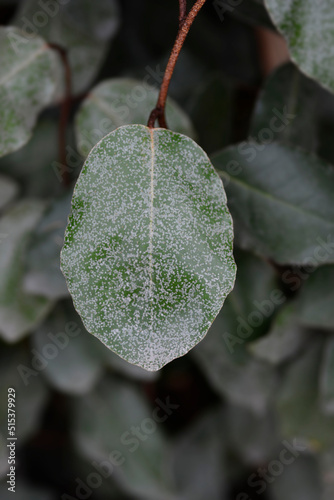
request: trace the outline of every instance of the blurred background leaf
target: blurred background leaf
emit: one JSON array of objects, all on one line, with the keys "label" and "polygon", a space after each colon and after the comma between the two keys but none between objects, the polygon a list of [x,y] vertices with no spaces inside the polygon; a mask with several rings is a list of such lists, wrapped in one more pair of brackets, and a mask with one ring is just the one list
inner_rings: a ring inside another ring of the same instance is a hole
[{"label": "blurred background leaf", "polygon": [[[85,157],[95,144],[107,134],[120,126],[136,123],[146,125],[151,111],[155,107],[158,97],[159,91],[139,80],[122,78],[104,81],[92,90],[81,106],[76,118],[76,137],[78,150]],[[194,138],[196,134],[188,117],[172,99],[168,99],[166,106],[166,115],[170,129]]]},{"label": "blurred background leaf", "polygon": [[[258,414],[263,414],[266,410],[276,384],[276,375],[270,364],[257,359],[246,349],[246,342],[257,337],[261,332],[265,331],[271,317],[277,306],[269,297],[275,287],[275,275],[270,266],[259,259],[240,252],[236,260],[238,271],[235,287],[226,300],[224,307],[216,319],[204,340],[192,350],[192,354],[208,379],[219,393],[234,403],[247,408]],[[247,283],[253,283],[254,287],[250,291]],[[267,302],[267,308],[263,301]]]},{"label": "blurred background leaf", "polygon": [[43,206],[41,202],[27,199],[18,203],[0,218],[0,234],[2,234],[0,260],[1,275],[0,288],[1,297],[0,302],[0,316],[1,322],[0,333],[3,338],[9,342],[15,342],[19,340],[43,319],[53,305],[50,300],[39,296],[33,297],[23,291],[24,256],[28,238],[42,214]]},{"label": "blurred background leaf", "polygon": [[235,225],[235,236],[237,244],[243,248],[272,259],[281,264],[320,264],[333,262],[334,256],[332,251],[327,252],[319,258],[318,250],[322,241],[332,240],[334,228],[334,216],[332,198],[334,187],[334,171],[332,167],[316,157],[300,149],[276,143],[270,141],[267,145],[254,142],[246,142],[228,148],[214,155],[212,159],[214,165],[222,176],[226,189],[228,203]]},{"label": "blurred background leaf", "polygon": [[323,266],[316,270],[309,276],[296,300],[295,306],[299,321],[306,326],[333,329],[334,325],[333,295],[334,266]]},{"label": "blurred background leaf", "polygon": [[273,320],[271,327],[266,335],[251,343],[249,347],[252,353],[259,358],[274,364],[279,364],[296,355],[302,348],[308,339],[310,334],[307,330],[300,325],[299,318],[295,313],[294,306],[289,303],[279,311]]},{"label": "blurred background leaf", "polygon": [[84,92],[93,81],[103,61],[110,42],[115,35],[119,26],[119,8],[116,0],[98,0],[93,4],[88,0],[74,0],[63,2],[48,3],[43,10],[38,0],[26,0],[21,3],[13,21],[20,29],[31,35],[37,34],[49,42],[56,44],[67,49],[72,75],[72,90],[74,94]]},{"label": "blurred background leaf", "polygon": [[22,147],[30,138],[39,112],[54,100],[56,89],[56,75],[61,72],[61,65],[57,54],[49,48],[41,38],[27,39],[22,31],[14,27],[0,27],[0,55],[3,73],[0,82],[1,123],[0,150],[0,156],[8,154]]},{"label": "blurred background leaf", "polygon": [[[316,4],[311,0],[286,0],[284,3],[279,0],[265,0],[265,4],[274,23],[286,38],[290,49],[291,56],[305,73],[314,78],[333,91],[334,87],[333,56],[332,51],[327,49],[331,46],[333,40],[333,33],[334,19],[333,6],[331,0],[324,0],[320,4]],[[319,26],[321,26],[321,36],[319,36]]]}]

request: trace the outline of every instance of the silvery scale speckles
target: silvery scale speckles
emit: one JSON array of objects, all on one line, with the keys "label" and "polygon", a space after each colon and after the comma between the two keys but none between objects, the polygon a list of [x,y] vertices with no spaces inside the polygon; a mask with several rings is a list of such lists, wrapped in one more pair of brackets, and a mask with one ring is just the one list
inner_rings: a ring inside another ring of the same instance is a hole
[{"label": "silvery scale speckles", "polygon": [[204,151],[190,138],[164,129],[150,129],[142,125],[129,125],[118,128],[102,139],[90,152],[74,191],[72,207],[61,257],[62,266],[74,303],[88,331],[95,335],[107,346],[123,358],[148,370],[156,370],[175,358],[185,354],[204,337],[223,304],[224,300],[233,287],[236,270],[232,252],[233,231],[231,218],[226,205],[226,198],[222,183]]}]

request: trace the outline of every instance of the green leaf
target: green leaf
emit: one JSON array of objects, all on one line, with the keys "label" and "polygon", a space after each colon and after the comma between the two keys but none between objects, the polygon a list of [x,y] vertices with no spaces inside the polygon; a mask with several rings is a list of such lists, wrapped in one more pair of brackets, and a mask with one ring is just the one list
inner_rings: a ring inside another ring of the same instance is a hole
[{"label": "green leaf", "polygon": [[64,277],[60,269],[60,252],[64,239],[64,234],[69,214],[72,192],[70,192],[55,200],[40,221],[34,233],[32,242],[27,253],[27,263],[23,286],[24,290],[31,295],[39,295],[54,300],[66,297],[68,296],[68,291]]},{"label": "green leaf", "polygon": [[321,367],[320,380],[321,403],[321,407],[324,412],[329,415],[334,415],[334,337],[332,334],[327,340],[325,345],[324,352],[324,357],[323,362]]},{"label": "green leaf", "polygon": [[[112,473],[112,479],[129,495],[148,500],[177,500],[172,493],[173,485],[170,474],[166,474],[166,461],[170,447],[167,439],[164,434],[161,422],[154,420],[153,413],[156,407],[158,418],[164,419],[169,416],[158,404],[166,402],[159,399],[154,408],[149,405],[145,399],[142,392],[134,385],[121,379],[114,379],[107,376],[94,392],[80,398],[73,407],[72,426],[72,433],[75,445],[79,452],[89,460],[99,463],[103,461],[107,462]],[[137,428],[141,437],[136,436]],[[168,398],[172,404],[176,404],[173,400]],[[154,428],[154,432],[150,432]]]},{"label": "green leaf", "polygon": [[[93,3],[89,0],[74,0],[49,4],[50,13],[41,7],[40,0],[25,0],[21,5],[14,19],[14,24],[29,33],[33,32],[51,42],[66,48],[71,69],[72,81],[72,93],[77,94],[85,91],[91,84],[104,60],[111,40],[117,32],[119,24],[119,9],[117,0],[97,0]],[[44,18],[45,22],[40,22]]]},{"label": "green leaf", "polygon": [[[27,144],[17,151],[0,159],[0,171],[16,180],[20,184],[22,194],[29,197],[46,199],[48,202],[51,197],[58,196],[63,192],[63,188],[59,174],[62,168],[58,161],[59,153],[57,137],[58,137],[58,123],[54,118],[43,115],[36,125],[33,135]],[[68,166],[73,171],[79,173],[82,162],[81,156],[77,153],[75,158],[75,152],[70,142],[67,146],[66,149],[72,161]]]},{"label": "green leaf", "polygon": [[0,219],[0,233],[2,237],[0,244],[1,248],[0,257],[0,336],[8,342],[17,342],[44,318],[52,306],[52,302],[42,297],[31,297],[22,290],[22,283],[24,271],[24,257],[28,237],[37,223],[44,208],[43,204],[34,200],[26,200],[18,203]]},{"label": "green leaf", "polygon": [[[309,276],[295,302],[296,314],[300,322],[306,326],[311,327],[325,328],[334,329],[334,313],[333,309],[334,293],[334,266],[323,266],[315,270]],[[322,252],[331,250],[333,253],[333,248],[329,247],[323,247]]]},{"label": "green leaf", "polygon": [[220,500],[225,497],[226,491],[224,472],[226,468],[225,459],[225,437],[222,424],[224,415],[220,409],[205,414],[192,425],[181,432],[183,433],[175,439],[172,447],[171,460],[173,475],[174,476],[177,490],[181,494],[176,498],[181,498],[185,500],[199,500],[206,497],[212,500]]},{"label": "green leaf", "polygon": [[249,345],[251,352],[257,357],[273,364],[278,364],[296,355],[301,349],[309,338],[309,334],[299,323],[299,319],[294,310],[294,306],[289,304],[278,313],[269,332],[263,337]]},{"label": "green leaf", "polygon": [[232,225],[222,184],[204,151],[188,137],[163,129],[150,129],[141,125],[123,126],[106,136],[89,155],[74,191],[71,213],[61,256],[62,268],[76,307],[87,329],[115,352],[128,361],[149,370],[157,370],[174,358],[184,355],[203,338],[234,284],[235,268],[232,252]]},{"label": "green leaf", "polygon": [[0,92],[0,157],[20,148],[29,140],[39,112],[54,100],[56,90],[57,76],[61,69],[58,55],[47,46],[44,40],[38,37],[27,39],[21,31],[13,27],[0,27],[0,55],[1,65]]},{"label": "green leaf", "polygon": [[322,363],[324,342],[324,337],[318,332],[314,332],[306,348],[297,359],[287,365],[282,374],[282,381],[277,396],[276,403],[280,418],[281,427],[284,437],[299,438],[309,440],[310,446],[316,449],[328,447],[334,443],[334,418],[323,413],[319,405],[319,376]]},{"label": "green leaf", "polygon": [[[252,340],[259,335],[265,332],[269,325],[271,316],[275,313],[277,307],[285,302],[285,296],[278,288],[277,277],[274,267],[265,261],[247,252],[236,249],[234,253],[236,259],[238,271],[236,283],[233,292],[228,299],[234,312],[235,318],[234,317],[235,332],[242,332],[238,327],[238,324],[242,325],[246,335],[243,338],[247,341]],[[244,327],[245,323],[249,323],[250,329]],[[238,317],[245,319],[242,321],[238,322]],[[254,319],[261,316],[261,321]],[[248,287],[251,282],[252,286]],[[257,314],[253,313],[257,310]]]},{"label": "green leaf", "polygon": [[331,48],[334,42],[334,16],[332,0],[323,0],[319,3],[312,0],[265,0],[266,6],[273,21],[286,39],[290,50],[291,57],[301,69],[306,74],[319,81],[334,92],[334,56]]},{"label": "green leaf", "polygon": [[[265,82],[257,100],[251,122],[250,131],[251,140],[255,140],[260,143],[266,144],[275,141],[301,147],[308,151],[316,153],[319,157],[334,164],[334,147],[332,139],[334,132],[334,95],[315,81],[304,75],[293,63],[289,62],[274,70]],[[284,115],[289,114],[291,118],[282,123],[278,118],[279,114]]]},{"label": "green leaf", "polygon": [[0,175],[0,210],[1,210],[18,195],[18,185],[11,179],[2,175]]},{"label": "green leaf", "polygon": [[41,326],[36,331],[31,338],[32,344],[41,357],[44,366],[42,372],[51,385],[61,392],[78,395],[88,393],[93,387],[102,373],[99,345],[97,340],[86,332],[82,325],[79,317],[74,313],[73,309],[68,307],[58,306]]},{"label": "green leaf", "polygon": [[271,407],[262,415],[257,414],[245,407],[229,404],[227,407],[225,424],[228,429],[227,437],[229,448],[238,454],[243,462],[254,467],[260,463],[265,463],[276,453],[280,438],[278,426],[277,418]]},{"label": "green leaf", "polygon": [[310,418],[312,408],[315,403],[317,390],[317,385],[323,341],[322,337],[318,337],[310,340],[305,351],[300,355],[298,359],[286,366],[283,374],[282,383],[277,400],[278,406],[281,416],[283,431],[285,435],[297,437],[301,437],[303,434],[301,430],[296,435],[297,426],[300,426]]},{"label": "green leaf", "polygon": [[[275,141],[302,147],[310,151],[315,151],[318,144],[318,122],[316,114],[321,87],[317,83],[303,75],[293,63],[287,63],[280,67],[269,76],[265,83],[257,100],[252,119],[250,129],[251,140],[265,144]],[[290,119],[283,121],[278,118],[279,114],[283,115],[290,114]]]},{"label": "green leaf", "polygon": [[[281,467],[272,467],[273,474],[269,474],[268,492],[271,500],[318,500],[322,499],[322,494],[323,490],[321,482],[317,458],[313,456],[305,454],[301,455],[297,450],[298,455],[294,457],[289,453],[289,460],[293,461],[285,465],[281,461]],[[282,474],[276,473],[282,468]]]},{"label": "green leaf", "polygon": [[332,500],[334,496],[334,477],[333,473],[334,467],[334,448],[327,450],[323,453],[321,453],[319,459],[322,478],[323,486],[323,493],[322,500]]},{"label": "green leaf", "polygon": [[160,372],[156,371],[157,372],[148,371],[138,366],[132,364],[126,361],[109,349],[102,344],[100,344],[104,352],[102,358],[105,358],[106,366],[110,368],[116,372],[130,379],[148,382],[152,382],[158,379]]},{"label": "green leaf", "polygon": [[235,226],[236,242],[243,248],[272,259],[281,264],[313,265],[334,262],[334,255],[332,251],[322,252],[321,261],[318,254],[324,242],[331,241],[334,228],[334,206],[333,202],[334,182],[334,169],[319,159],[299,149],[274,143],[265,145],[249,142],[245,142],[217,153],[211,160],[223,178],[228,198],[228,202]]},{"label": "green leaf", "polygon": [[[87,156],[94,145],[107,134],[122,125],[135,124],[146,124],[151,111],[155,108],[158,97],[158,90],[148,85],[143,81],[126,78],[115,78],[101,83],[93,89],[85,100],[76,116],[76,134],[78,150],[83,156]],[[169,128],[194,138],[195,132],[188,117],[172,99],[167,99],[166,114]]]},{"label": "green leaf", "polygon": [[235,352],[231,353],[225,340],[223,335],[230,334],[234,334],[233,330],[225,330],[227,322],[233,323],[235,312],[230,309],[230,302],[227,302],[224,308],[225,317],[223,314],[222,319],[218,316],[207,337],[194,351],[194,356],[211,383],[218,393],[227,398],[232,402],[239,405],[250,409],[255,413],[260,415],[266,412],[271,397],[276,384],[275,374],[269,364],[258,360],[254,356],[248,355],[242,346]]},{"label": "green leaf", "polygon": [[269,318],[274,312],[278,304],[284,300],[283,294],[275,287],[275,277],[273,269],[268,265],[255,257],[241,254],[237,259],[238,272],[235,288],[227,299],[223,309],[216,319],[205,339],[194,349],[193,354],[197,362],[217,392],[235,404],[249,409],[259,415],[263,415],[266,411],[276,383],[276,376],[270,364],[257,359],[246,348],[247,342],[265,329]]}]

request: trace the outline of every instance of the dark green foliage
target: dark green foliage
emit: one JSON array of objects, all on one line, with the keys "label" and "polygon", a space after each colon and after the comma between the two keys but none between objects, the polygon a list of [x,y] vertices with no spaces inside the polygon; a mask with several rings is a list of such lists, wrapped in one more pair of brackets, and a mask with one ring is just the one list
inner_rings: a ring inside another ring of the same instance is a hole
[{"label": "dark green foliage", "polygon": [[[58,148],[59,103],[64,93],[61,69],[49,83],[48,65],[43,76],[53,88],[36,104],[13,100],[4,108],[2,99],[8,97],[0,84],[0,133],[8,145],[6,133],[14,133],[16,116],[30,118],[0,160],[0,498],[22,500],[133,500],[332,500],[334,493],[334,157],[334,96],[321,85],[333,88],[332,39],[333,30],[334,8],[331,0],[321,2],[280,0],[208,1],[194,25],[179,60],[170,88],[172,123],[193,137],[208,154],[224,182],[235,229],[235,258],[238,269],[235,287],[204,340],[192,352],[151,373],[124,361],[86,331],[75,309],[58,265],[74,185],[88,150],[114,127],[103,100],[93,101],[103,81],[128,81],[129,94],[111,98],[121,124],[146,120],[148,85],[158,88],[178,24],[178,2],[146,0],[63,2],[0,0],[0,16],[10,26],[33,27],[42,38],[65,45],[70,52],[75,94],[66,135],[67,166],[61,165]],[[273,20],[288,39],[296,65],[288,62],[262,81],[254,25],[274,28]],[[17,494],[7,491],[7,387],[15,387],[17,402]],[[41,80],[33,76],[30,96],[39,95]],[[305,35],[310,26],[319,36],[311,47]],[[43,56],[57,68],[60,60],[43,48]],[[287,8],[284,20],[277,13],[283,3]],[[16,97],[24,79],[14,80]],[[83,200],[75,199],[79,208],[88,208]]]}]

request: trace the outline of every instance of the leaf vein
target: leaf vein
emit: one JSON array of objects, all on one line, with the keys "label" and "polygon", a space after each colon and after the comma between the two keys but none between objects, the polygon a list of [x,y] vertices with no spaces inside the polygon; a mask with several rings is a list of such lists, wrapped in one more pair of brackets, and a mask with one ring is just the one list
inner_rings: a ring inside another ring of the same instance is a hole
[{"label": "leaf vein", "polygon": [[25,59],[23,63],[13,68],[13,70],[6,74],[5,77],[0,80],[0,85],[3,85],[9,82],[13,76],[14,76],[27,67],[44,52],[46,52],[46,45],[44,45],[41,47],[35,52]]},{"label": "leaf vein", "polygon": [[[269,193],[265,192],[258,188],[244,182],[240,180],[232,179],[231,177],[230,181],[235,184],[239,185],[242,188],[246,190],[252,191],[265,198],[269,199],[270,201],[278,203],[293,210],[302,214],[306,216],[309,216],[326,224],[327,225],[332,226],[333,224],[331,221],[327,220],[322,216],[308,210],[306,210],[280,198],[278,198]],[[225,178],[228,174],[224,173],[226,172],[219,171],[220,176]]]},{"label": "leaf vein", "polygon": [[150,129],[151,143],[151,153],[150,176],[150,211],[149,234],[149,278],[150,282],[149,287],[149,295],[151,303],[151,331],[153,331],[153,236],[154,214],[154,209],[153,205],[154,201],[154,163],[155,159],[154,146],[154,136],[153,130]]}]

